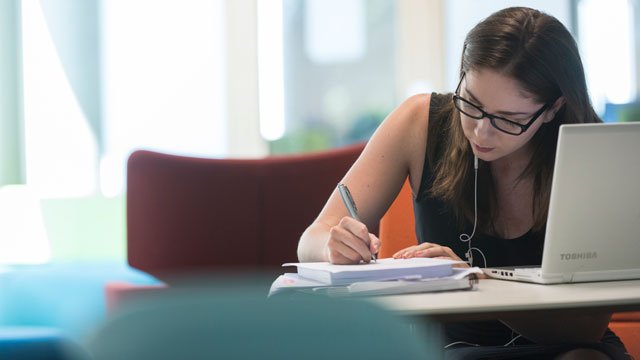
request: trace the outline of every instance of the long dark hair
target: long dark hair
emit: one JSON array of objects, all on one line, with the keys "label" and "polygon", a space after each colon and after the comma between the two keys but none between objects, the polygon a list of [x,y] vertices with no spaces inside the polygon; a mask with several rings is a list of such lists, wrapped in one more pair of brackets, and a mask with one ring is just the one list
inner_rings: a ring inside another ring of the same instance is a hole
[{"label": "long dark hair", "polygon": [[[575,40],[566,28],[555,18],[542,12],[524,7],[513,7],[498,11],[475,26],[468,34],[464,42],[460,70],[460,74],[474,70],[489,69],[515,79],[527,93],[531,94],[536,102],[543,103],[552,102],[562,96],[565,100],[552,121],[543,125],[530,141],[534,150],[530,162],[518,179],[533,179],[534,195],[533,208],[534,220],[533,231],[540,231],[545,227],[548,211],[552,176],[559,128],[560,124],[601,122],[592,107],[588,95],[583,67]],[[434,151],[428,151],[429,162],[434,168],[435,180],[430,190],[431,194],[445,200],[463,223],[464,218],[471,221],[474,213],[473,194],[472,150],[463,132],[459,114],[451,102],[441,110],[441,116],[448,118],[442,152],[437,158]],[[479,232],[489,234],[496,234],[494,222],[497,210],[492,178],[488,166],[481,166],[479,173],[479,184],[478,215]]]}]

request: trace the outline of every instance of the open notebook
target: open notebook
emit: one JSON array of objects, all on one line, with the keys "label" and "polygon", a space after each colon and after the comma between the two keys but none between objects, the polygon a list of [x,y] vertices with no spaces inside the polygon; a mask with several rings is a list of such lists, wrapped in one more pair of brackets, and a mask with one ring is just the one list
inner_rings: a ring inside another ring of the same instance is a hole
[{"label": "open notebook", "polygon": [[338,265],[325,262],[301,263],[287,263],[282,266],[296,266],[298,275],[304,278],[316,281],[326,285],[348,285],[357,282],[377,280],[386,280],[432,278],[448,276],[453,275],[453,265],[460,262],[444,259],[422,258],[400,259],[387,258],[368,263],[364,263],[353,265]]}]

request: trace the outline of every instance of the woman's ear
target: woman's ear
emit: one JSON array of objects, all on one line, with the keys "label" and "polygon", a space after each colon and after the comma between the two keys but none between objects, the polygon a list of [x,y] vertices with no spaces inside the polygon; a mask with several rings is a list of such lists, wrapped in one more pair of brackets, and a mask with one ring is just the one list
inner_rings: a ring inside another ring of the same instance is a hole
[{"label": "woman's ear", "polygon": [[554,119],[556,114],[565,103],[566,102],[565,98],[561,95],[554,103],[545,113],[544,119],[544,123],[547,123]]}]

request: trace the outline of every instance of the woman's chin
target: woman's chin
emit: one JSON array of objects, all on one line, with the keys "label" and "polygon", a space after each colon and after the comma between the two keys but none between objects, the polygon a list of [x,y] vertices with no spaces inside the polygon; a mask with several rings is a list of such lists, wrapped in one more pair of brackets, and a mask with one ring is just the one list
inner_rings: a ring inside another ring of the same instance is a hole
[{"label": "woman's chin", "polygon": [[497,158],[496,154],[492,153],[485,153],[481,152],[473,151],[474,155],[480,160],[484,161],[485,162],[490,162],[496,160]]}]

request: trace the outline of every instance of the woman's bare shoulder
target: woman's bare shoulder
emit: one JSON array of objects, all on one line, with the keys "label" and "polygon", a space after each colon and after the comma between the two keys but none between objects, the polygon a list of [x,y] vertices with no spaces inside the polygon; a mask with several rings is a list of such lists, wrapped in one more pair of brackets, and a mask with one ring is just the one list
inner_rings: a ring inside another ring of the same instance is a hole
[{"label": "woman's bare shoulder", "polygon": [[431,98],[431,94],[418,94],[407,98],[397,109],[401,114],[397,119],[400,123],[405,140],[403,144],[407,161],[408,170],[414,192],[417,191],[417,187],[422,173],[427,144],[429,116],[429,109]]},{"label": "woman's bare shoulder", "polygon": [[388,117],[385,122],[390,123],[386,126],[389,126],[402,134],[401,138],[404,145],[414,145],[419,146],[426,138],[426,133],[428,126],[429,105],[431,96],[430,94],[414,95],[404,100]]},{"label": "woman's bare shoulder", "polygon": [[404,114],[403,118],[408,119],[414,120],[414,121],[422,119],[423,120],[428,120],[428,114],[429,106],[431,98],[431,94],[418,94],[409,97],[402,102],[394,112],[400,112]]}]

